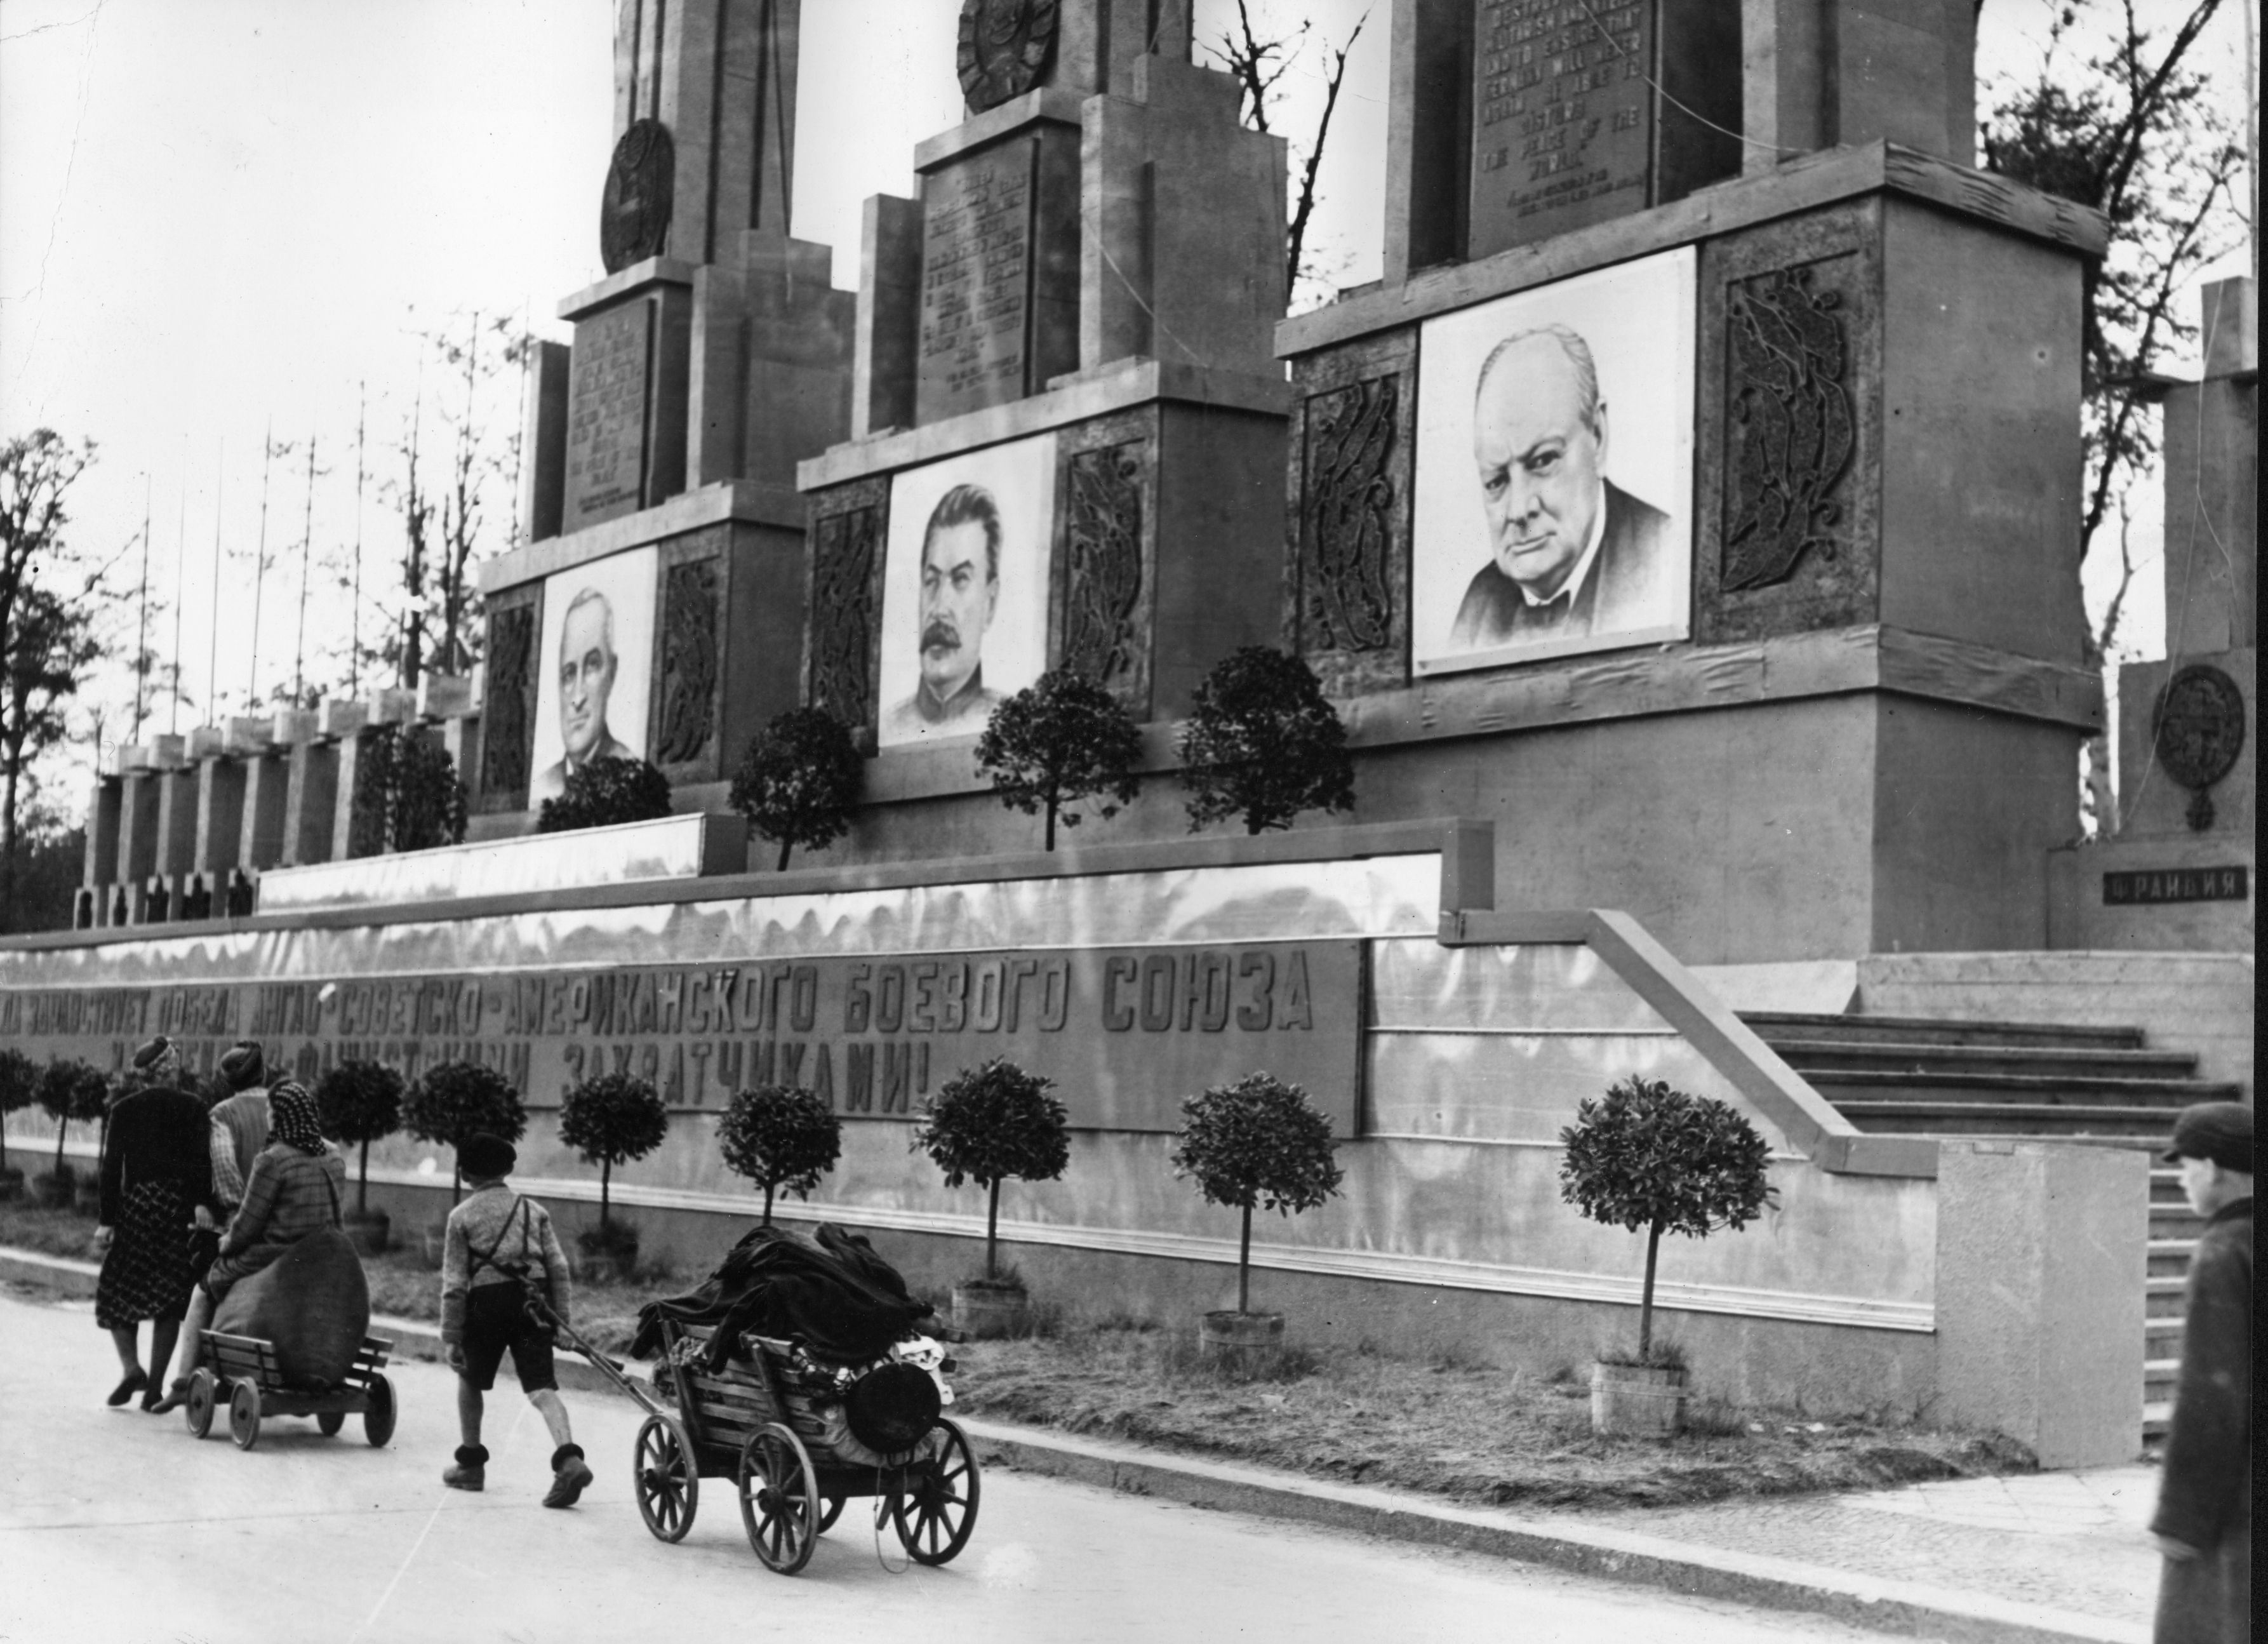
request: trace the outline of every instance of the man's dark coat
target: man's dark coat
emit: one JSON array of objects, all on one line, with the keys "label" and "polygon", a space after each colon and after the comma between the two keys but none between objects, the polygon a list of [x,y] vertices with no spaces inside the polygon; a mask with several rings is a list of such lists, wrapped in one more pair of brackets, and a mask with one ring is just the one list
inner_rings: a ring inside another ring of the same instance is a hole
[{"label": "man's dark coat", "polygon": [[2198,1550],[2197,1558],[2165,1561],[2154,1632],[2155,1644],[2229,1644],[2249,1639],[2251,1511],[2250,1441],[2253,1204],[2248,1197],[2222,1207],[2210,1218],[2191,1262],[2179,1375],[2153,1533]]}]

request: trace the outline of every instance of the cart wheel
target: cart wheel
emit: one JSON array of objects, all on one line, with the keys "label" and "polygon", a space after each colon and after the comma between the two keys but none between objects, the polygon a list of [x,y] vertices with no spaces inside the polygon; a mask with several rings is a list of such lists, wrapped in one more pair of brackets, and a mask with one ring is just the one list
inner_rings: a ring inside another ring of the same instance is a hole
[{"label": "cart wheel", "polygon": [[319,1432],[325,1437],[335,1436],[344,1426],[345,1415],[342,1412],[325,1411],[316,1414],[316,1423]]},{"label": "cart wheel", "polygon": [[210,1434],[218,1397],[218,1384],[212,1371],[201,1368],[192,1373],[184,1404],[184,1415],[188,1428],[194,1438],[202,1439]]},{"label": "cart wheel", "polygon": [[831,1529],[840,1517],[847,1499],[840,1495],[828,1494],[822,1497],[821,1508],[816,1525],[817,1531],[822,1534]]},{"label": "cart wheel", "polygon": [[261,1399],[258,1386],[248,1381],[239,1381],[234,1385],[230,1403],[230,1433],[239,1449],[249,1451],[257,1443],[261,1425]]},{"label": "cart wheel", "polygon": [[891,1512],[901,1541],[915,1561],[932,1566],[945,1564],[961,1552],[974,1528],[978,1513],[981,1483],[977,1463],[963,1431],[953,1421],[940,1418],[935,1427],[946,1435],[941,1452],[935,1459],[905,1470],[902,1492],[891,1496]]},{"label": "cart wheel", "polygon": [[679,1542],[688,1530],[697,1510],[699,1477],[690,1441],[674,1419],[652,1415],[640,1427],[634,1449],[634,1493],[642,1515],[652,1535],[666,1542]]},{"label": "cart wheel", "polygon": [[737,1476],[743,1522],[753,1551],[770,1568],[782,1574],[795,1574],[809,1561],[817,1537],[819,1501],[815,1476],[803,1443],[788,1427],[774,1422],[751,1436],[743,1449]]},{"label": "cart wheel", "polygon": [[384,1447],[394,1434],[398,1408],[392,1383],[383,1373],[376,1373],[370,1377],[366,1391],[363,1423],[367,1443],[372,1447]]}]

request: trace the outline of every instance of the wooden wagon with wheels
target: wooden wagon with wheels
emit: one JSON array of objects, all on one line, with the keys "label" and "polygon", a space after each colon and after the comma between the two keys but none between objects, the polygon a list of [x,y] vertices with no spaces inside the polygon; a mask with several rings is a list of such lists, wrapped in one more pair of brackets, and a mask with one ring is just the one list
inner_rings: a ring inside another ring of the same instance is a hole
[{"label": "wooden wagon with wheels", "polygon": [[344,1381],[335,1387],[313,1390],[287,1383],[273,1343],[264,1339],[209,1331],[202,1333],[202,1363],[191,1375],[183,1409],[190,1433],[200,1440],[210,1433],[217,1411],[225,1403],[231,1435],[239,1449],[250,1450],[257,1441],[264,1419],[276,1416],[313,1417],[322,1435],[335,1436],[350,1415],[360,1415],[367,1443],[377,1448],[388,1442],[394,1430],[397,1410],[394,1387],[382,1370],[394,1343],[388,1339],[365,1336]]},{"label": "wooden wagon with wheels", "polygon": [[945,1565],[961,1551],[976,1527],[982,1481],[973,1448],[959,1425],[939,1415],[915,1447],[880,1461],[852,1460],[828,1441],[828,1428],[810,1399],[783,1386],[791,1344],[755,1337],[755,1357],[729,1359],[715,1371],[682,1363],[681,1344],[706,1345],[711,1332],[664,1321],[666,1359],[655,1379],[674,1398],[675,1413],[664,1412],[639,1394],[650,1412],[635,1441],[634,1489],[641,1514],[652,1535],[669,1543],[681,1539],[695,1521],[702,1478],[733,1479],[746,1532],[757,1558],[778,1574],[794,1574],[806,1565],[820,1534],[832,1526],[850,1498],[879,1498],[908,1554],[923,1565]]}]

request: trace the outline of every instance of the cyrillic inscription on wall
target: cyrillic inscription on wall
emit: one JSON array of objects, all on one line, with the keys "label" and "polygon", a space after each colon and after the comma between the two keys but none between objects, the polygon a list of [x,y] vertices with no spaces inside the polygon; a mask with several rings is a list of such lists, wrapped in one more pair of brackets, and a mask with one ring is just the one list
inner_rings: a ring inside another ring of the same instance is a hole
[{"label": "cyrillic inscription on wall", "polygon": [[653,306],[639,299],[577,322],[570,375],[563,529],[567,532],[636,511],[643,503],[646,478],[648,387],[652,371]]},{"label": "cyrillic inscription on wall", "polygon": [[1647,203],[1653,134],[1649,68],[1654,55],[1655,0],[1476,0],[1473,144],[1469,255],[1478,257],[1643,208]]},{"label": "cyrillic inscription on wall", "polygon": [[1170,947],[826,957],[713,966],[0,993],[0,1035],[36,1058],[72,1055],[115,1071],[141,1038],[161,1031],[178,1037],[205,1072],[237,1037],[261,1039],[270,1059],[309,1083],[342,1059],[381,1061],[411,1078],[439,1060],[475,1059],[506,1073],[534,1108],[555,1106],[573,1082],[602,1073],[630,1072],[653,1081],[674,1106],[717,1109],[736,1090],[774,1082],[810,1087],[847,1118],[909,1118],[956,1073],[998,1055],[1054,1080],[1077,1128],[1171,1132],[1183,1098],[1260,1070],[1302,1086],[1342,1135],[1352,1133],[1358,1084],[1359,944],[1335,941]]},{"label": "cyrillic inscription on wall", "polygon": [[1022,139],[956,161],[924,178],[923,267],[916,416],[922,424],[1020,397],[1026,393],[1033,271],[1033,197],[1036,144]]}]

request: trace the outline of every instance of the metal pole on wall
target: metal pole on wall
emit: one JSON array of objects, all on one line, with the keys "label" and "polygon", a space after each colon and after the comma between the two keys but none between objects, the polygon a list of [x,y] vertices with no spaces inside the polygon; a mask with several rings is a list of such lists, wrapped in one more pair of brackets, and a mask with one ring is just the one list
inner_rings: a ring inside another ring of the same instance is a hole
[{"label": "metal pole on wall", "polygon": [[366,403],[366,384],[358,383],[358,403],[357,453],[356,519],[352,590],[350,599],[350,697],[359,698],[359,612],[362,571],[364,466],[364,434]]},{"label": "metal pole on wall", "polygon": [[221,581],[225,483],[225,436],[217,446],[216,517],[211,583],[211,604],[209,614],[208,712],[217,717],[219,710],[217,668],[217,638]]},{"label": "metal pole on wall", "polygon": [[147,633],[151,483],[151,476],[145,470],[145,505],[142,542],[136,657],[136,684],[134,740],[139,742],[144,717],[149,657]]},{"label": "metal pole on wall", "polygon": [[274,449],[271,418],[264,435],[262,483],[255,561],[255,585],[247,684],[247,711],[257,711],[258,701],[256,684],[260,627],[266,565],[265,540],[269,490],[269,477]]},{"label": "metal pole on wall", "polygon": [[175,615],[171,656],[172,676],[168,734],[178,734],[178,715],[180,704],[182,675],[180,652],[182,610],[186,554],[187,472],[189,444],[185,435],[181,471],[181,486],[177,528],[174,601]]},{"label": "metal pole on wall", "polygon": [[302,571],[300,581],[294,668],[293,706],[298,709],[303,706],[304,645],[308,576],[312,557],[312,505],[313,486],[315,475],[317,435],[310,433],[305,514],[303,523]]}]

